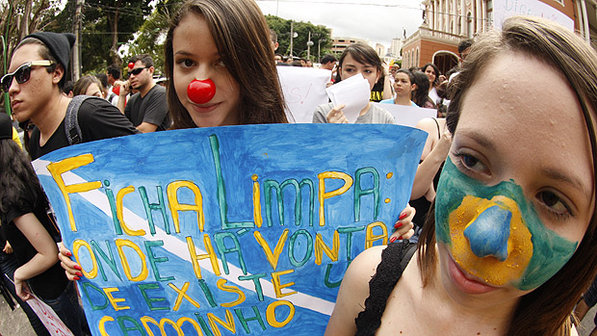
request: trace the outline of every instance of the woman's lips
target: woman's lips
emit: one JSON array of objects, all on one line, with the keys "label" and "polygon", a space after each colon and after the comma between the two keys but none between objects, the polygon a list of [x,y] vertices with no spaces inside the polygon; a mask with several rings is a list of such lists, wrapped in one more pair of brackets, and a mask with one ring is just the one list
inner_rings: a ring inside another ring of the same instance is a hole
[{"label": "woman's lips", "polygon": [[453,282],[464,292],[470,294],[481,294],[493,291],[499,289],[496,287],[494,287],[481,282],[470,275],[461,270],[461,269],[452,258],[453,257],[449,256],[449,270],[450,276]]},{"label": "woman's lips", "polygon": [[197,112],[202,113],[207,113],[211,112],[217,108],[221,103],[211,103],[209,104],[198,105],[196,104],[192,104],[193,109]]}]

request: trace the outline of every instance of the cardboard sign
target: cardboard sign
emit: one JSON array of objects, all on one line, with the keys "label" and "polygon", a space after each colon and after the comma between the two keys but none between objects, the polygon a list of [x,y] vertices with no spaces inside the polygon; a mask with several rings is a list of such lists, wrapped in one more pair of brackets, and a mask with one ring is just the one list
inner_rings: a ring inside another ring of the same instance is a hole
[{"label": "cardboard sign", "polygon": [[423,131],[395,125],[288,124],[236,126],[169,131],[131,136],[77,145],[54,151],[33,163],[56,213],[65,244],[82,267],[84,277],[77,282],[93,335],[155,334],[219,335],[224,334],[321,335],[332,312],[339,284],[350,261],[366,248],[386,243],[396,221],[407,202],[426,135]]},{"label": "cardboard sign", "polygon": [[331,75],[331,71],[323,69],[319,69],[288,66],[278,66],[277,70],[287,108],[286,113],[290,122],[303,123],[311,123],[316,107],[329,101],[326,93],[326,84],[330,81]]}]

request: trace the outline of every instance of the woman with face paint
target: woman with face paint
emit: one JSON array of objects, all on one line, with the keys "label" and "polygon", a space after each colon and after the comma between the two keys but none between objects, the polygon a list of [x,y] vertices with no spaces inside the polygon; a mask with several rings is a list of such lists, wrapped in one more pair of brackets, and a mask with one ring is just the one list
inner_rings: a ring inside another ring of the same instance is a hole
[{"label": "woman with face paint", "polygon": [[576,335],[571,323],[571,313],[582,292],[588,287],[597,270],[597,222],[595,216],[595,175],[597,152],[597,54],[593,48],[572,32],[551,22],[532,18],[517,17],[506,20],[501,31],[487,34],[474,45],[459,74],[452,83],[453,97],[448,111],[447,124],[452,136],[452,144],[440,179],[434,204],[435,216],[428,219],[413,257],[404,256],[402,243],[368,249],[352,262],[343,280],[335,308],[326,331],[326,335],[439,335]]}]

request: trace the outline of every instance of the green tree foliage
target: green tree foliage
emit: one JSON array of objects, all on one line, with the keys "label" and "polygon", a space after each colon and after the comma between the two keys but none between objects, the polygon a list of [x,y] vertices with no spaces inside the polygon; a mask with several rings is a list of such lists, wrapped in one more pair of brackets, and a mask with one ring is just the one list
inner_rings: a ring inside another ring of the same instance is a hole
[{"label": "green tree foliage", "polygon": [[[330,53],[330,49],[332,45],[331,30],[323,25],[315,25],[309,22],[304,22],[293,22],[293,31],[298,36],[293,39],[292,55],[305,58],[307,57],[307,44],[309,36],[309,32],[311,32],[311,40],[314,44],[310,47],[311,61],[317,61],[317,55],[319,43],[321,49],[319,54],[323,57],[326,53]],[[276,53],[284,55],[290,55],[290,40],[291,20],[287,20],[273,15],[266,15],[266,20],[270,28],[277,32],[279,46]]]},{"label": "green tree foliage", "polygon": [[[105,71],[106,66],[110,64],[122,65],[122,60],[118,52],[120,46],[132,39],[144,22],[146,17],[151,13],[150,0],[85,0],[83,11],[81,46],[81,60],[83,73],[98,72]],[[55,31],[73,31],[73,19],[75,7],[75,0],[69,0],[64,9],[56,18],[55,22],[49,28]]]},{"label": "green tree foliage", "polygon": [[59,0],[12,0],[8,1],[0,1],[0,31],[3,38],[2,67],[2,71],[5,71],[4,66],[8,66],[12,52],[20,40],[27,35],[38,30],[44,30],[54,20]]},{"label": "green tree foliage", "polygon": [[162,3],[158,3],[152,13],[143,24],[140,29],[140,33],[131,46],[129,50],[129,55],[144,54],[148,54],[152,55],[157,74],[164,74],[164,46],[167,33],[171,19],[183,2],[179,0],[175,0],[169,1],[167,0]]}]

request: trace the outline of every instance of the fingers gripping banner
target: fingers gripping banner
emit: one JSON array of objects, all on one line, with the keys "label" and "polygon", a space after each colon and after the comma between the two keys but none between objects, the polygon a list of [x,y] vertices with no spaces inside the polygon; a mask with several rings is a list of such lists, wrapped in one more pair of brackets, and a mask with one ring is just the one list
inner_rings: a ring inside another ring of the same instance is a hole
[{"label": "fingers gripping banner", "polygon": [[82,268],[83,278],[77,282],[89,323],[94,335],[241,335],[278,334],[309,335],[322,334],[331,313],[342,277],[351,260],[366,248],[387,243],[392,227],[407,202],[426,134],[420,130],[394,125],[250,125],[170,131],[118,138],[77,145],[54,151],[33,163],[56,214],[65,245]]}]

